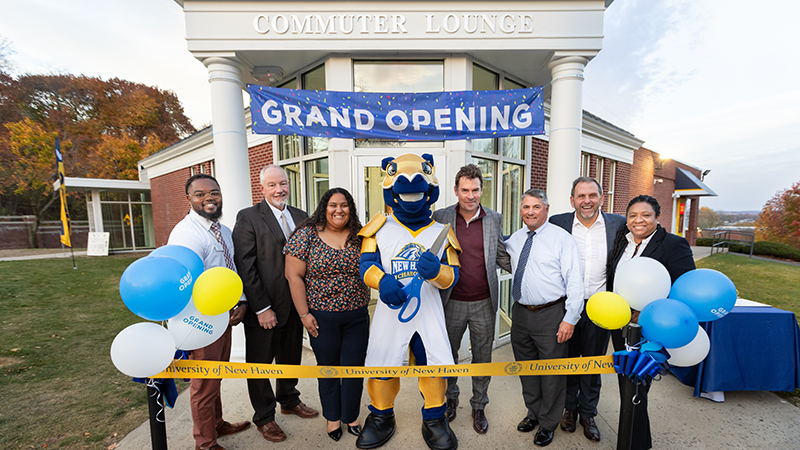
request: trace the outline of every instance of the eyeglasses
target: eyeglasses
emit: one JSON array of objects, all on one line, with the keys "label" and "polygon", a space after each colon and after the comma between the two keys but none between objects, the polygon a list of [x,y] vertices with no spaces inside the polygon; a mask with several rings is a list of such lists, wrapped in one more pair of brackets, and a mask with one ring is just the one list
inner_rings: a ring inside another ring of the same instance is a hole
[{"label": "eyeglasses", "polygon": [[193,197],[199,200],[205,199],[205,198],[210,196],[213,199],[220,199],[221,197],[221,192],[216,190],[214,191],[207,192],[201,191],[196,191],[191,194]]}]

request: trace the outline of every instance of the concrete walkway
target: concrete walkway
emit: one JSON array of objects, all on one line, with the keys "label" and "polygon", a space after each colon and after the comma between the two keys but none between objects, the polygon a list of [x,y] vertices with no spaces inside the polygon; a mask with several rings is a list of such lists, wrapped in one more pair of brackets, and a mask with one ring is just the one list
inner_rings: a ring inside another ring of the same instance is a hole
[{"label": "concrete walkway", "polygon": [[[800,409],[784,401],[772,393],[755,391],[727,392],[724,404],[692,397],[693,389],[680,383],[675,377],[668,375],[654,385],[650,392],[650,414],[654,449],[796,449],[800,440]],[[526,412],[522,399],[519,378],[514,376],[492,378],[486,414],[490,424],[487,434],[479,435],[472,430],[469,402],[470,378],[459,378],[459,384],[462,394],[457,418],[451,424],[459,440],[459,448],[464,450],[519,449],[533,449],[534,433],[520,433],[515,428]],[[239,434],[220,438],[219,443],[228,450],[282,448],[286,449],[355,448],[355,437],[346,433],[338,443],[327,437],[325,420],[321,417],[306,419],[278,414],[276,420],[289,437],[285,442],[275,444],[264,440],[254,426]],[[580,425],[575,433],[570,434],[558,429],[554,440],[549,449],[616,449],[619,411],[619,397],[616,375],[603,375],[603,383],[596,421],[602,436],[600,443],[591,442],[584,437]],[[392,450],[427,449],[420,432],[422,404],[415,377],[401,380],[401,390],[396,402],[397,430],[393,438],[381,449]],[[166,412],[168,444],[170,449],[190,449],[194,447],[188,390],[180,395],[175,408]],[[232,422],[250,420],[253,412],[248,398],[245,380],[223,380],[222,391],[224,418]],[[150,448],[149,424],[145,423],[120,441],[120,450]],[[312,379],[300,379],[298,386],[305,404],[321,410],[317,392],[317,381]],[[513,361],[511,346],[507,345],[494,350],[494,362]],[[313,353],[305,349],[302,364],[315,365]],[[362,422],[368,411],[369,399],[365,390],[362,399]]]}]

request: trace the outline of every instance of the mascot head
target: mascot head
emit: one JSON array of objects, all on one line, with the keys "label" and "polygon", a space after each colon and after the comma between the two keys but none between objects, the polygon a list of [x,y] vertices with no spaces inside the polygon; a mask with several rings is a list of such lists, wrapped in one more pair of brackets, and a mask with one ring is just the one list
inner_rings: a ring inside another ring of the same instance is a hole
[{"label": "mascot head", "polygon": [[390,157],[382,159],[382,169],[387,173],[382,184],[385,203],[393,209],[394,215],[404,223],[426,220],[431,216],[430,207],[438,200],[439,194],[438,180],[434,173],[433,157],[429,154],[418,155],[407,153],[394,158]]}]

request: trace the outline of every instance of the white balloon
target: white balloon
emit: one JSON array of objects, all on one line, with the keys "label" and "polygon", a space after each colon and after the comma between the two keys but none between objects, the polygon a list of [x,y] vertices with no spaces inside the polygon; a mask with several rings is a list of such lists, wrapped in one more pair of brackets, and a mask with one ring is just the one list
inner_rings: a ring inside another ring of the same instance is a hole
[{"label": "white balloon", "polygon": [[687,345],[679,348],[667,349],[671,356],[668,361],[669,364],[679,367],[688,367],[696,365],[705,359],[709,352],[710,348],[710,340],[705,330],[700,325],[695,338]]},{"label": "white balloon", "polygon": [[128,326],[117,335],[112,343],[110,351],[112,362],[119,371],[128,376],[139,378],[148,378],[161,372],[168,367],[173,360],[176,348],[174,339],[167,329],[160,325],[150,322],[143,322]]},{"label": "white balloon", "polygon": [[193,350],[202,348],[214,342],[224,334],[227,328],[229,320],[229,312],[227,311],[222,314],[214,316],[205,315],[199,312],[196,308],[193,301],[190,301],[183,311],[176,316],[168,320],[167,324],[169,332],[173,337],[177,348],[181,350]]},{"label": "white balloon", "polygon": [[671,279],[668,271],[661,263],[654,259],[646,257],[638,257],[625,262],[618,266],[614,277],[614,292],[623,297],[632,308],[640,311],[648,304],[659,299],[667,298],[671,287]]}]

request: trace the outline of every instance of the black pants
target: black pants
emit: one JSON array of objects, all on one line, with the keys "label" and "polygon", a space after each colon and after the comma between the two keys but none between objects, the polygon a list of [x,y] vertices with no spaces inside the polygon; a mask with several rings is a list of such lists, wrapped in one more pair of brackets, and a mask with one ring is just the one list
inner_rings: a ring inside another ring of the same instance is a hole
[{"label": "black pants", "polygon": [[[271,363],[295,365],[300,365],[302,356],[302,323],[296,313],[292,313],[284,325],[270,329],[265,329],[260,326],[249,326],[245,323],[245,332],[246,362],[251,363]],[[249,397],[254,410],[253,422],[258,426],[274,421],[276,403],[280,403],[282,409],[292,409],[300,403],[299,392],[296,388],[298,379],[275,379],[276,387],[274,393],[269,379],[247,379]]]},{"label": "black pants", "polygon": [[[310,336],[310,342],[315,354],[318,366],[363,366],[365,361],[369,332],[369,318],[367,308],[364,307],[356,310],[340,312],[310,311],[317,320],[319,335],[315,338]],[[318,384],[323,416],[330,421],[355,422],[359,415],[361,398],[363,390],[363,378],[326,379],[320,378]]]},{"label": "black pants", "polygon": [[[568,375],[567,380],[565,409],[572,411],[578,411],[582,418],[594,417],[597,413],[597,405],[600,397],[601,381],[601,375],[597,374],[590,375]],[[569,357],[580,357],[601,356],[606,354],[609,337],[609,331],[595,325],[588,317],[585,308],[576,326],[572,336],[568,342],[569,348]]]},{"label": "black pants", "polygon": [[[647,409],[647,398],[650,387],[649,383],[647,386],[639,386],[636,397],[639,402],[634,408],[634,413],[633,434],[631,444],[631,450],[646,450],[652,448],[651,434],[649,416]],[[626,327],[621,330],[611,330],[611,337],[615,351],[625,350],[625,341],[623,337],[623,331]],[[618,378],[620,389],[620,395],[622,392],[622,387],[623,383],[631,383],[628,377],[619,374]]]}]

